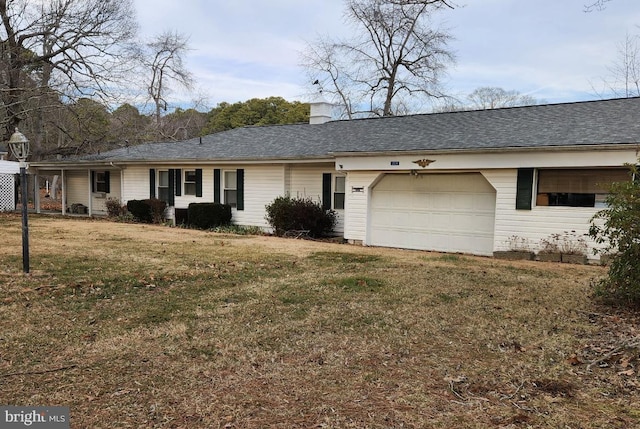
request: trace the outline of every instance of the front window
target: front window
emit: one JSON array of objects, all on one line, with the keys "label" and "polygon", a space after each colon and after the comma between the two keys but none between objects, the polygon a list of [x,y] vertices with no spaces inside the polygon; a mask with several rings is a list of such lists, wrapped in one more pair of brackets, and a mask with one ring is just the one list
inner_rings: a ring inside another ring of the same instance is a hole
[{"label": "front window", "polygon": [[612,183],[630,181],[628,169],[543,169],[538,171],[538,181],[536,205],[541,206],[597,207],[603,206],[610,187]]},{"label": "front window", "polygon": [[334,181],[334,210],[343,210],[345,206],[345,176],[335,176]]},{"label": "front window", "polygon": [[95,179],[94,188],[95,192],[108,192],[108,188],[107,175],[104,171],[102,172],[96,172],[95,175]]},{"label": "front window", "polygon": [[158,171],[158,199],[159,199],[168,203],[169,199],[169,172],[165,170],[166,171]]},{"label": "front window", "polygon": [[236,171],[224,171],[224,203],[229,205],[232,207],[237,207],[237,175]]},{"label": "front window", "polygon": [[196,170],[189,170],[185,171],[184,180],[184,195],[196,195]]}]

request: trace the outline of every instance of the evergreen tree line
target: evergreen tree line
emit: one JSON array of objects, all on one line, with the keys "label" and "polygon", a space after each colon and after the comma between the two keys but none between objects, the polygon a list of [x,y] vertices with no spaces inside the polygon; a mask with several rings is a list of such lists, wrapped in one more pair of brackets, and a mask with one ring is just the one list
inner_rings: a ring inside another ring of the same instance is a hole
[{"label": "evergreen tree line", "polygon": [[[307,122],[309,118],[309,104],[296,101],[290,102],[280,97],[271,97],[263,99],[253,99],[242,102],[231,103],[223,102],[207,112],[199,111],[193,108],[183,109],[179,108],[165,115],[157,123],[153,113],[143,113],[136,107],[130,104],[123,104],[112,111],[104,104],[88,98],[82,98],[72,103],[65,104],[58,102],[57,108],[49,108],[42,116],[43,137],[38,158],[47,159],[60,155],[65,156],[73,156],[106,151],[120,147],[139,144],[145,142],[178,141],[244,126],[254,126]],[[37,125],[27,117],[21,124],[21,128],[27,136],[30,128]]]}]

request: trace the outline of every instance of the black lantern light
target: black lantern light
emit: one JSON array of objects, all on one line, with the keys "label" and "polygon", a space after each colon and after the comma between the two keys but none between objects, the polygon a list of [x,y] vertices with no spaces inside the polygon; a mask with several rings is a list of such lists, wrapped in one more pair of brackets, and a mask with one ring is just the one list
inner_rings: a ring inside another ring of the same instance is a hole
[{"label": "black lantern light", "polygon": [[28,202],[27,187],[26,160],[29,154],[29,141],[16,127],[15,131],[11,136],[8,143],[11,152],[15,158],[19,161],[21,182],[22,208],[22,236],[23,258],[23,273],[29,273],[29,245],[28,222]]}]

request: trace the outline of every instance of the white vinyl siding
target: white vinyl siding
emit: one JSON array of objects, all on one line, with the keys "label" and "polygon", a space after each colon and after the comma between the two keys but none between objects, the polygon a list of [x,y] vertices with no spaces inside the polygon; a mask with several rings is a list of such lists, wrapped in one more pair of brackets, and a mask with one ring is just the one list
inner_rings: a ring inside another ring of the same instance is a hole
[{"label": "white vinyl siding", "polygon": [[[296,198],[311,198],[314,202],[322,203],[322,181],[324,173],[334,173],[334,163],[329,164],[324,164],[294,165],[287,168],[287,180],[291,187],[287,191],[290,196]],[[337,234],[344,234],[344,228],[345,216],[343,210],[337,210],[336,223],[333,231]]]},{"label": "white vinyl siding", "polygon": [[[236,168],[244,168],[244,210],[239,210],[233,209],[233,223],[241,225],[268,228],[268,225],[265,219],[266,209],[266,205],[271,203],[275,198],[284,194],[283,189],[283,166],[239,166]],[[203,192],[213,192],[212,181],[204,181],[208,188]],[[227,167],[222,170],[228,170]]]},{"label": "white vinyl siding", "polygon": [[289,170],[290,184],[290,188],[288,192],[292,198],[310,198],[316,202],[321,203],[322,197],[322,177],[323,173],[331,172],[333,168],[333,163],[329,166],[310,164],[312,165],[297,165],[291,166]]},{"label": "white vinyl siding", "polygon": [[576,235],[584,237],[589,246],[588,257],[594,258],[592,250],[597,245],[586,236],[588,232],[591,217],[600,209],[596,208],[535,206],[530,210],[515,210],[517,169],[483,171],[484,175],[497,191],[496,206],[496,222],[494,242],[494,251],[509,249],[510,237],[517,236],[530,246],[532,251],[540,251],[540,240],[549,238],[553,234],[561,234],[574,231]]},{"label": "white vinyl siding", "polygon": [[153,167],[145,166],[130,166],[123,170],[124,181],[125,185],[123,191],[122,200],[123,204],[130,200],[136,200],[149,198],[150,194],[149,190],[150,186],[149,181],[149,169]]},{"label": "white vinyl siding", "polygon": [[349,172],[347,176],[346,185],[344,221],[344,238],[348,240],[360,242],[365,242],[368,222],[369,197],[371,184],[375,182],[377,178],[382,174],[378,172]]},{"label": "white vinyl siding", "polygon": [[86,170],[84,171],[66,171],[65,174],[66,198],[66,206],[69,207],[73,204],[82,204],[88,207],[89,203],[90,187],[89,176]]}]

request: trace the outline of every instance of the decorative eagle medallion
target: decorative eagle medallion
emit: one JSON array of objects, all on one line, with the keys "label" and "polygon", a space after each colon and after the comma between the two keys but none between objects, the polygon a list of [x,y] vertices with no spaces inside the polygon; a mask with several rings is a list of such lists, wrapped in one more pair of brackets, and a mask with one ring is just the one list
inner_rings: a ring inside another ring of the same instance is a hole
[{"label": "decorative eagle medallion", "polygon": [[429,165],[434,162],[435,162],[435,160],[425,159],[420,159],[412,162],[423,168],[427,167]]}]

